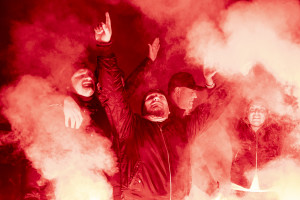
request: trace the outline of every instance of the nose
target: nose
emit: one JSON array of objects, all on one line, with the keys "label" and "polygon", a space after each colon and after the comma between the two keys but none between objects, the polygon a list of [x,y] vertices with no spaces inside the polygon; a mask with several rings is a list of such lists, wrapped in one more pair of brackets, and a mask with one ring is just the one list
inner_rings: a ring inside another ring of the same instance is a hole
[{"label": "nose", "polygon": [[92,80],[92,77],[88,76],[90,75],[86,75],[85,74],[84,79],[88,80]]},{"label": "nose", "polygon": [[159,97],[154,97],[153,99],[154,101],[158,101],[159,99]]}]

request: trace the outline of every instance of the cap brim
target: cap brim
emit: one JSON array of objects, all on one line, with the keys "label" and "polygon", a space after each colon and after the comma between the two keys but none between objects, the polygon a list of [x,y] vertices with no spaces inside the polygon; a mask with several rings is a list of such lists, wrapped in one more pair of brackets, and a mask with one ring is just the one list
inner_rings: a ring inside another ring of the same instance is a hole
[{"label": "cap brim", "polygon": [[207,88],[202,86],[196,85],[194,86],[190,89],[198,90],[196,91],[201,91]]}]

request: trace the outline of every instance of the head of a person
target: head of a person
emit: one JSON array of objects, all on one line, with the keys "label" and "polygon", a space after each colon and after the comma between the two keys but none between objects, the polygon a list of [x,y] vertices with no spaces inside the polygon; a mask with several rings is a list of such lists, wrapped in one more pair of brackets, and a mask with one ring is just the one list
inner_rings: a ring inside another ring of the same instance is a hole
[{"label": "head of a person", "polygon": [[167,118],[170,112],[168,102],[166,96],[163,91],[162,91],[158,89],[155,89],[148,91],[144,96],[142,104],[142,109],[141,114],[144,116],[153,116],[163,118]]},{"label": "head of a person", "polygon": [[264,125],[265,122],[267,118],[268,113],[267,106],[266,102],[263,99],[259,98],[254,98],[250,103],[248,107],[247,118],[253,130],[257,130]]},{"label": "head of a person", "polygon": [[194,101],[197,97],[196,90],[201,89],[203,89],[199,86],[197,86],[192,74],[185,72],[178,72],[172,76],[168,84],[168,93],[173,103],[174,103],[181,109],[185,110],[186,112],[190,112],[193,108]]},{"label": "head of a person", "polygon": [[73,74],[71,78],[71,83],[74,90],[78,95],[85,97],[90,97],[94,94],[95,90],[95,84],[96,80],[94,75],[90,69],[83,67],[76,70]]}]

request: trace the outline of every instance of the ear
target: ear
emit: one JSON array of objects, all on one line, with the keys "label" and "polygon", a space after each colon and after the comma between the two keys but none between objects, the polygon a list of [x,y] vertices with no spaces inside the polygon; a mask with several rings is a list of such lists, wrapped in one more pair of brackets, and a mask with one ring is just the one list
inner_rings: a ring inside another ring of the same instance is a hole
[{"label": "ear", "polygon": [[179,87],[175,87],[174,89],[174,93],[177,97],[178,95],[179,97],[181,90]]},{"label": "ear", "polygon": [[122,86],[125,87],[125,82],[123,77],[121,77]]},{"label": "ear", "polygon": [[102,89],[100,83],[98,82],[96,86],[97,88],[97,90],[99,93]]}]

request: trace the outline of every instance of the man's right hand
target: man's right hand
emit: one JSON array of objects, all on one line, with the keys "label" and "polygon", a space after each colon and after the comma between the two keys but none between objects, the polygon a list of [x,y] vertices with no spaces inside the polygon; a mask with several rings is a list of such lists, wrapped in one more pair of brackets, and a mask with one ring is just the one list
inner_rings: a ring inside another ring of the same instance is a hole
[{"label": "man's right hand", "polygon": [[108,12],[105,13],[106,19],[106,23],[101,22],[98,26],[94,28],[95,33],[95,37],[96,41],[101,42],[102,42],[106,43],[110,41],[112,33],[110,17]]},{"label": "man's right hand", "polygon": [[67,127],[79,129],[79,128],[83,121],[83,117],[82,116],[80,107],[77,104],[74,100],[74,99],[70,97],[66,97],[64,100],[63,111],[64,111],[65,121],[65,126]]}]

